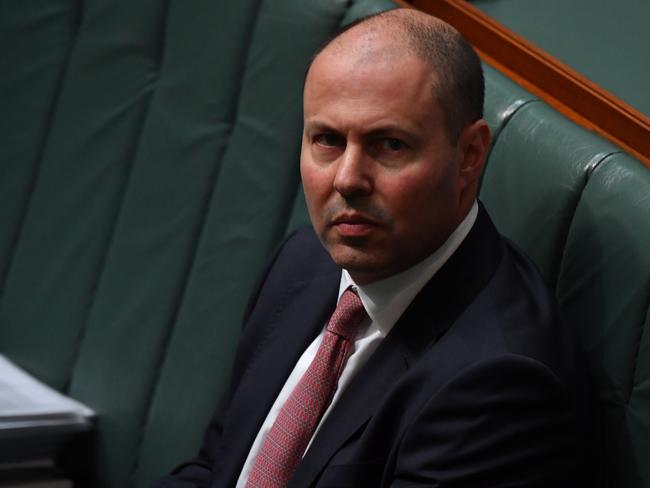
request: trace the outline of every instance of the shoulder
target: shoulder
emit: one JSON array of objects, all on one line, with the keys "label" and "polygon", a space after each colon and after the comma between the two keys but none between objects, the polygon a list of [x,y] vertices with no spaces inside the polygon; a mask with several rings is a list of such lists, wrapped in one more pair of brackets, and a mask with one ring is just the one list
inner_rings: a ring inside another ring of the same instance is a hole
[{"label": "shoulder", "polygon": [[290,255],[293,259],[301,262],[306,261],[311,261],[323,259],[329,260],[329,256],[312,227],[310,226],[305,226],[297,229],[287,236],[279,249],[279,255]]},{"label": "shoulder", "polygon": [[261,277],[262,282],[269,282],[273,285],[279,282],[283,284],[299,282],[312,279],[321,275],[330,273],[338,269],[321,243],[311,226],[300,228],[288,235],[278,248]]},{"label": "shoulder", "polygon": [[340,269],[333,262],[311,227],[301,227],[288,235],[278,247],[261,274],[249,300],[244,316],[244,325],[248,322],[255,309],[267,310],[276,308],[277,304],[282,303],[296,290],[302,288],[306,283],[325,276],[329,277],[340,273]]},{"label": "shoulder", "polygon": [[419,380],[424,384],[431,382],[434,390],[461,371],[473,371],[492,370],[483,366],[496,364],[517,369],[522,365],[521,371],[532,371],[534,364],[570,389],[574,380],[574,348],[570,331],[562,319],[557,301],[535,266],[520,250],[497,232],[485,212],[477,229],[469,238],[465,249],[459,249],[457,262],[446,271],[444,281],[426,290],[419,298],[418,315],[426,315],[426,319],[417,317],[421,329],[434,328],[442,317],[448,317],[448,325],[422,352],[415,369],[424,374]]},{"label": "shoulder", "polygon": [[495,332],[502,341],[505,352],[532,358],[546,365],[560,376],[565,376],[566,368],[573,362],[572,353],[573,346],[570,329],[564,321],[556,297],[533,262],[511,242],[505,240],[503,260],[486,290],[480,304],[489,309],[490,322],[496,328]]}]

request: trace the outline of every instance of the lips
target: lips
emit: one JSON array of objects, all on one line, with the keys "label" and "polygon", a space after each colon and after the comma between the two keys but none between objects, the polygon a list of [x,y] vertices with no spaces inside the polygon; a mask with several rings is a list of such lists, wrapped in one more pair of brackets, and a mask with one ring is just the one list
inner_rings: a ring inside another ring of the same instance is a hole
[{"label": "lips", "polygon": [[359,214],[342,214],[333,219],[331,224],[338,232],[341,237],[363,237],[369,233],[378,226],[378,222]]}]

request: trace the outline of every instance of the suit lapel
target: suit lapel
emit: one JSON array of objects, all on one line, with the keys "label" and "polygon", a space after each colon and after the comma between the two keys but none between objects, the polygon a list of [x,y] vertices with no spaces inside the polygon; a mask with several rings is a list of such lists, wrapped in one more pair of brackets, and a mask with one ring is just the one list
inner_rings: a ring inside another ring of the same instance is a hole
[{"label": "suit lapel", "polygon": [[360,428],[370,419],[381,401],[422,353],[441,337],[488,283],[501,260],[502,250],[500,237],[482,206],[475,225],[456,252],[420,292],[379,347],[351,382],[322,426],[289,485],[290,488],[303,488],[311,485],[339,448]]},{"label": "suit lapel", "polygon": [[225,459],[216,486],[234,486],[256,435],[277,396],[300,356],[309,344],[320,331],[334,309],[340,276],[340,270],[334,268],[332,272],[307,282],[300,283],[288,289],[285,295],[291,295],[290,299],[282,300],[287,304],[269,319],[268,325],[265,329],[266,337],[262,340],[234,396],[227,414],[228,431],[224,433]]}]

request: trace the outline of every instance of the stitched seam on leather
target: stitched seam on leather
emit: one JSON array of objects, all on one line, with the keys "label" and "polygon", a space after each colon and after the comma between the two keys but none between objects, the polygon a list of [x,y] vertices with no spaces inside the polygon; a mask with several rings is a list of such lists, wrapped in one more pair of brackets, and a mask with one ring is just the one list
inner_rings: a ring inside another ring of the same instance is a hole
[{"label": "stitched seam on leather", "polygon": [[597,167],[598,169],[604,162],[606,160],[619,152],[610,152],[604,154],[590,164],[588,164],[579,192],[570,211],[571,216],[564,231],[561,236],[561,246],[562,252],[557,265],[557,269],[552,285],[554,291],[557,291],[559,280],[563,270],[566,257],[567,245],[568,237],[573,227],[576,213],[582,199],[582,196],[591,176]]},{"label": "stitched seam on leather", "polygon": [[[648,309],[650,306],[650,291],[646,300],[646,310],[640,323],[639,330],[634,343],[634,350],[632,365],[629,377],[626,385],[624,385],[625,390],[624,401],[626,407],[628,407],[633,394],[639,359],[642,341],[645,331],[645,325],[648,318]],[[608,164],[605,161],[618,154],[627,154],[624,152],[619,150],[617,151],[612,151],[603,157],[590,168],[589,177],[602,165]]]},{"label": "stitched seam on leather", "polygon": [[506,112],[507,114],[504,118],[501,125],[495,133],[489,149],[488,154],[486,160],[486,168],[489,163],[491,153],[503,131],[507,126],[510,122],[513,117],[521,110],[528,105],[537,103],[541,103],[541,101],[537,99],[533,99],[531,100],[527,100],[516,106],[511,110]]},{"label": "stitched seam on leather", "polygon": [[491,154],[499,139],[503,131],[509,123],[513,116],[524,107],[535,102],[540,102],[540,100],[535,99],[531,100],[527,100],[517,106],[507,113],[503,120],[503,122],[499,128],[493,133],[493,137],[491,141],[485,161],[483,170],[479,178],[479,194],[482,187],[484,177],[490,165]]}]

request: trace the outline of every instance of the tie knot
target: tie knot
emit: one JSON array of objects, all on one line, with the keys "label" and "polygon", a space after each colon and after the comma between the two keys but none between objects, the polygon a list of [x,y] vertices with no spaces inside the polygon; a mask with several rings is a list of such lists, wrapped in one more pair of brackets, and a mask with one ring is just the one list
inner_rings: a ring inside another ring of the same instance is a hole
[{"label": "tie knot", "polygon": [[362,321],[366,316],[366,312],[362,302],[358,295],[349,287],[342,295],[332,316],[327,326],[327,330],[343,337],[349,340],[354,340],[357,334],[359,326]]}]

